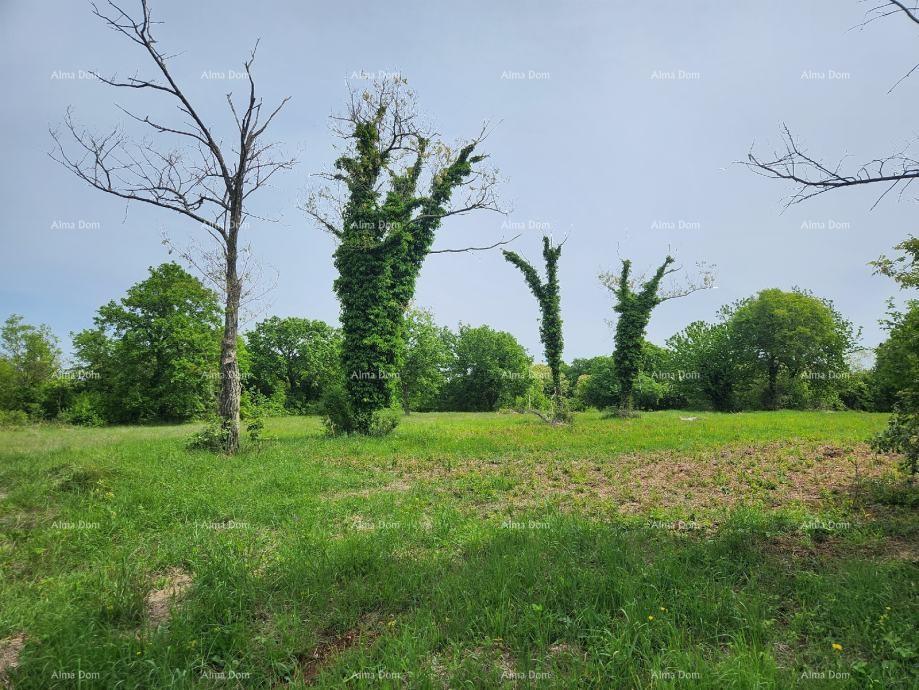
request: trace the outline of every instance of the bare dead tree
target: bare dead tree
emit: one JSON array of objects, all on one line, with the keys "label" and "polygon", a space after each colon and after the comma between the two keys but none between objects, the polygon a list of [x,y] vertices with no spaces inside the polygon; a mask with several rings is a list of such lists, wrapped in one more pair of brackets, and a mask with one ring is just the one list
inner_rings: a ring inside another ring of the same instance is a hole
[{"label": "bare dead tree", "polygon": [[[898,197],[902,197],[913,181],[919,177],[919,160],[909,152],[910,144],[899,152],[869,161],[854,168],[845,169],[845,156],[834,163],[825,163],[809,154],[795,137],[787,126],[783,124],[783,148],[761,157],[751,149],[744,164],[757,174],[793,183],[794,191],[786,201],[787,207],[836,189],[878,184],[885,188],[873,204],[872,209],[892,191],[897,190]],[[919,26],[919,1],[880,0],[866,12],[865,19],[858,27],[863,28],[875,21],[894,15],[902,16]],[[919,68],[917,63],[890,88],[889,93]]]},{"label": "bare dead tree", "polygon": [[[217,137],[174,78],[168,65],[173,56],[163,54],[153,33],[154,25],[148,0],[140,0],[140,18],[135,18],[111,0],[102,8],[92,3],[93,13],[109,28],[137,45],[153,65],[156,76],[149,79],[134,76],[123,79],[92,73],[102,82],[114,88],[163,94],[174,101],[180,114],[178,123],[161,122],[117,106],[132,120],[147,129],[152,138],[134,139],[119,126],[101,135],[75,124],[69,107],[64,122],[64,132],[50,131],[56,147],[50,156],[90,186],[125,200],[165,208],[194,220],[217,244],[201,268],[222,290],[225,300],[225,320],[221,346],[219,410],[225,436],[225,451],[233,454],[239,447],[240,380],[236,344],[245,275],[239,271],[239,234],[249,219],[268,220],[248,212],[249,197],[280,171],[290,169],[295,161],[280,154],[276,144],[263,141],[264,133],[289,99],[285,98],[272,111],[263,111],[262,99],[257,98],[252,69],[258,42],[244,63],[249,92],[239,106],[228,92],[226,98],[235,127],[229,144]],[[161,141],[168,138],[178,145],[171,149]],[[215,276],[213,269],[216,264],[220,269]]]}]

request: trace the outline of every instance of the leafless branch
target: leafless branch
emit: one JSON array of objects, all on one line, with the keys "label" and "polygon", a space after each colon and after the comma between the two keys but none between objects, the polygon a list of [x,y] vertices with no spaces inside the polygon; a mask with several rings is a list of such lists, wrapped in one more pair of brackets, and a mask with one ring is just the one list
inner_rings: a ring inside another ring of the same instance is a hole
[{"label": "leafless branch", "polygon": [[520,237],[520,233],[509,240],[504,240],[485,247],[471,247],[452,249],[431,250],[428,254],[449,253],[459,253],[473,251],[486,251],[501,246],[506,245],[511,243]]}]

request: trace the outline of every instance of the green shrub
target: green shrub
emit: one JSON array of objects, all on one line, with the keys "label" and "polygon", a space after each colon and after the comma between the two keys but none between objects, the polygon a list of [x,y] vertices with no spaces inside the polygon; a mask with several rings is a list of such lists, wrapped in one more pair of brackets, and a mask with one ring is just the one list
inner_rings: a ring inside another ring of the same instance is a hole
[{"label": "green shrub", "polygon": [[188,450],[206,450],[212,452],[221,452],[224,448],[225,450],[229,435],[229,430],[223,426],[221,420],[217,417],[210,417],[206,422],[204,427],[199,431],[192,435],[186,446]]},{"label": "green shrub", "polygon": [[30,420],[28,414],[21,410],[0,410],[0,427],[19,427],[27,425]]},{"label": "green shrub", "polygon": [[76,395],[70,405],[60,415],[61,420],[70,424],[91,427],[99,427],[104,425],[104,409],[100,397],[93,393],[83,392]]},{"label": "green shrub", "polygon": [[902,463],[904,469],[910,473],[910,478],[914,477],[919,469],[919,410],[919,393],[912,391],[901,395],[901,399],[896,406],[887,428],[872,440],[872,444],[875,450],[882,452],[889,452],[902,453],[904,457]]}]

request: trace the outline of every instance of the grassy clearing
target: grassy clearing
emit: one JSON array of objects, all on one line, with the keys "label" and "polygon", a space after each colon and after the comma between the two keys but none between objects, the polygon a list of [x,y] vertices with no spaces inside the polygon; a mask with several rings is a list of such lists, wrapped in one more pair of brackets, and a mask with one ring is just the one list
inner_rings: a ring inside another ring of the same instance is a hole
[{"label": "grassy clearing", "polygon": [[269,419],[269,441],[230,459],[183,450],[191,427],[86,429],[42,428],[0,432],[0,654],[18,663],[5,671],[18,688],[119,687],[575,687],[914,687],[917,677],[916,494],[898,478],[894,459],[868,454],[863,441],[886,423],[883,415],[791,412],[726,415],[663,412],[614,421],[583,413],[571,429],[551,428],[528,416],[459,414],[413,415],[388,439],[325,438],[317,419]]}]

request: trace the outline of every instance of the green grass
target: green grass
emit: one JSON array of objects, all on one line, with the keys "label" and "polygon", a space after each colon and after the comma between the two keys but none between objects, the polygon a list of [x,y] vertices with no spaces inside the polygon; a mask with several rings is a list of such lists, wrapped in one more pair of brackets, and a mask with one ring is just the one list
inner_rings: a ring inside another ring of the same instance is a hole
[{"label": "green grass", "polygon": [[[883,414],[784,412],[728,415],[665,412],[612,420],[581,413],[572,428],[552,428],[527,415],[413,414],[387,439],[325,438],[317,418],[269,419],[269,440],[231,459],[183,449],[192,426],[85,429],[45,427],[0,431],[0,640],[25,634],[25,645],[11,677],[17,688],[78,687],[531,687],[539,688],[912,687],[917,686],[916,493],[897,473],[895,459],[870,455],[863,442],[886,424]],[[191,577],[191,586],[173,603],[169,620],[157,627],[150,622],[146,595],[166,587],[177,568]]]}]

